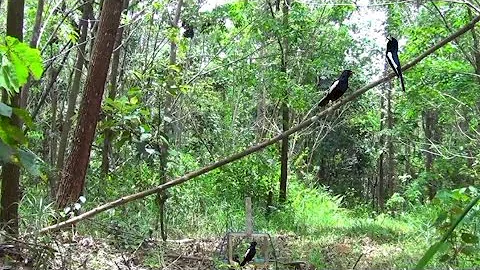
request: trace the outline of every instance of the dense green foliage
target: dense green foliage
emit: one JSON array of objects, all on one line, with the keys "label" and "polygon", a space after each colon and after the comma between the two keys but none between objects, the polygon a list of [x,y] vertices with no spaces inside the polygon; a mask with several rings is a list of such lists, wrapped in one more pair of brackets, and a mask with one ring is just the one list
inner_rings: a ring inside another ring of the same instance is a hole
[{"label": "dense green foliage", "polygon": [[[0,89],[5,89],[5,100],[10,100],[15,94],[19,92],[21,86],[26,85],[29,74],[35,78],[39,79],[43,71],[40,54],[38,50],[30,48],[27,44],[20,42],[15,38],[7,36],[0,41]],[[12,116],[18,117],[22,121],[29,127],[33,127],[33,123],[28,112],[20,108],[13,108],[0,101],[0,164],[3,162],[11,162],[23,165],[31,174],[36,175],[40,174],[37,163],[38,157],[25,147],[27,144],[27,140],[24,135],[24,132],[10,122]]]}]

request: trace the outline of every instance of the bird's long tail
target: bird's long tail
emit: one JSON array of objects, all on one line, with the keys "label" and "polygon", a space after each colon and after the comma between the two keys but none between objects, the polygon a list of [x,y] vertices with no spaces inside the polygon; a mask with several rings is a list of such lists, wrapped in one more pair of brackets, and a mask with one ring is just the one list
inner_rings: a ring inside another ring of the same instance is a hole
[{"label": "bird's long tail", "polygon": [[246,264],[246,260],[244,259],[240,264],[240,266],[244,266]]},{"label": "bird's long tail", "polygon": [[405,92],[405,88],[403,76],[401,69],[399,69],[399,76],[401,85],[403,92]]},{"label": "bird's long tail", "polygon": [[329,102],[328,95],[326,96],[319,102],[318,106],[321,107],[326,106]]}]

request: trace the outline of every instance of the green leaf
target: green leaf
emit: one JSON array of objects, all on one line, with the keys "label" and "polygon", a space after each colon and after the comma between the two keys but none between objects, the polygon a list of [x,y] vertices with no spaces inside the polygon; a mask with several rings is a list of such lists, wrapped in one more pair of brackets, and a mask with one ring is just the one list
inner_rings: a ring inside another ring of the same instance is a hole
[{"label": "green leaf", "polygon": [[11,117],[12,113],[12,108],[9,106],[1,102],[0,103],[0,115],[6,116],[7,117]]},{"label": "green leaf", "polygon": [[443,211],[445,212],[441,212],[435,221],[433,225],[435,227],[439,226],[442,222],[446,220],[447,216],[448,218],[447,212]]},{"label": "green leaf", "polygon": [[472,200],[465,208],[463,212],[457,219],[455,222],[446,233],[445,233],[440,241],[431,246],[420,260],[415,267],[415,269],[422,269],[426,266],[433,256],[437,253],[440,248],[452,234],[455,229],[458,225],[465,217],[468,213],[476,204],[480,199],[480,196],[478,196]]},{"label": "green leaf", "polygon": [[447,254],[443,254],[445,255],[442,255],[439,259],[440,262],[445,262],[449,260],[450,258],[451,257]]},{"label": "green leaf", "polygon": [[12,147],[6,144],[0,139],[0,161],[5,162],[11,162],[13,157],[14,151]]},{"label": "green leaf", "polygon": [[41,174],[39,167],[39,158],[32,152],[28,150],[19,149],[18,154],[19,159],[22,166],[31,174],[35,176],[40,176]]},{"label": "green leaf", "polygon": [[27,82],[28,76],[30,73],[35,79],[39,80],[43,72],[43,67],[39,49],[31,48],[28,44],[21,42],[17,39],[12,37],[7,36],[6,39],[7,46],[9,47],[9,57],[13,63],[15,67],[20,84],[23,85]]},{"label": "green leaf", "polygon": [[43,72],[43,66],[39,50],[30,48],[28,44],[21,42],[15,38],[6,36],[6,38],[1,40],[0,45],[0,88],[6,89],[9,95],[12,95],[19,92],[20,87],[26,83],[30,73],[35,79],[40,79]]},{"label": "green leaf", "polygon": [[134,96],[132,98],[131,97],[129,101],[130,103],[130,104],[134,105],[138,104],[138,97]]},{"label": "green leaf", "polygon": [[18,82],[17,75],[14,71],[14,69],[13,64],[9,61],[7,57],[2,57],[1,53],[0,55],[0,88],[2,88],[6,89],[9,94],[12,95],[17,92],[19,91],[20,84]]},{"label": "green leaf", "polygon": [[11,124],[9,118],[1,117],[0,118],[0,140],[2,140],[7,144],[11,146],[15,146],[15,145],[24,143],[26,140],[22,129],[16,126]]},{"label": "green leaf", "polygon": [[168,68],[169,69],[174,71],[178,73],[182,72],[181,71],[181,67],[177,65],[169,65]]},{"label": "green leaf", "polygon": [[478,242],[479,238],[478,236],[470,233],[462,233],[461,238],[463,242],[471,244],[474,244]]},{"label": "green leaf", "polygon": [[19,117],[29,128],[33,127],[33,125],[34,125],[31,117],[29,113],[29,112],[24,109],[18,108],[13,108],[13,113]]},{"label": "green leaf", "polygon": [[476,248],[473,246],[468,245],[470,246],[465,246],[461,248],[460,252],[468,256],[471,256],[477,253],[478,252]]}]

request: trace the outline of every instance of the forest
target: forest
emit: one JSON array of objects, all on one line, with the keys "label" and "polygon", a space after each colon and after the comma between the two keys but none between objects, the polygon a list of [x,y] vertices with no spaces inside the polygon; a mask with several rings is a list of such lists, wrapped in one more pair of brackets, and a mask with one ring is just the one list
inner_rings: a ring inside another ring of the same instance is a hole
[{"label": "forest", "polygon": [[0,0],[0,269],[402,269],[479,269],[480,263],[480,0],[52,0]]}]

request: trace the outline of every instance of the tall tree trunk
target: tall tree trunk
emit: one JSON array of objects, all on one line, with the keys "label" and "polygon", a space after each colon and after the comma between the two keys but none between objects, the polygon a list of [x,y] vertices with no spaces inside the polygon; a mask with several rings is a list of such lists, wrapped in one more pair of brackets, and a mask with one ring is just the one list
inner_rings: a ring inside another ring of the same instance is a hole
[{"label": "tall tree trunk", "polygon": [[394,165],[395,167],[394,158],[394,149],[392,137],[393,127],[394,122],[392,108],[392,90],[393,88],[390,80],[387,84],[386,102],[387,100],[386,122],[387,128],[389,132],[386,136],[386,148],[387,154],[386,159],[387,157],[386,163],[387,167],[386,178],[386,189],[385,193],[387,199],[393,194],[394,186],[394,175],[395,171]]},{"label": "tall tree trunk", "polygon": [[86,39],[88,31],[88,19],[93,15],[92,0],[85,0],[83,6],[83,11],[82,18],[79,24],[81,32],[79,40],[77,57],[75,67],[75,71],[71,89],[69,93],[67,109],[64,119],[58,150],[56,165],[57,171],[60,172],[63,168],[68,139],[72,124],[72,119],[74,115],[78,95],[80,88],[81,77],[82,75],[85,58]]},{"label": "tall tree trunk", "polygon": [[436,194],[438,184],[434,177],[432,177],[433,171],[433,164],[435,157],[433,153],[434,149],[433,144],[438,143],[438,135],[436,131],[436,128],[438,120],[438,112],[432,109],[424,112],[423,115],[424,122],[423,126],[424,130],[426,147],[425,156],[425,171],[427,175],[428,196],[430,200],[433,199]]},{"label": "tall tree trunk", "polygon": [[[288,170],[288,155],[289,137],[285,137],[281,142],[281,168],[280,183],[279,198],[279,202],[282,203],[287,200],[287,192]],[[282,115],[282,126],[283,132],[289,129],[289,113],[288,106],[284,100],[281,107]]]},{"label": "tall tree trunk", "polygon": [[[279,202],[282,203],[287,200],[287,192],[288,170],[288,157],[289,137],[287,136],[282,140],[281,145],[281,172],[280,179]],[[289,118],[288,99],[288,88],[286,85],[285,88],[281,107],[282,117],[282,126],[283,132],[289,129],[290,122]],[[281,52],[281,72],[287,77],[287,66],[288,44],[288,37],[284,36],[282,41],[280,41],[282,51]],[[290,4],[290,0],[285,0],[282,7],[283,19],[283,25],[285,28],[288,27],[288,15]]]},{"label": "tall tree trunk", "polygon": [[[172,121],[173,119],[173,98],[172,94],[176,91],[173,87],[175,83],[174,76],[176,76],[171,70],[167,83],[167,90],[165,93],[165,99],[163,111],[163,120],[161,117],[159,128],[163,126],[163,132],[157,132],[158,142],[164,141],[163,142],[160,148],[160,182],[164,184],[167,180],[167,173],[168,151],[172,141],[173,129]],[[167,241],[167,234],[165,226],[165,203],[168,196],[164,191],[157,194],[157,200],[159,207],[159,218],[162,240]],[[177,55],[177,44],[172,40],[170,46],[169,65],[176,65]],[[179,0],[175,11],[175,15],[172,23],[172,27],[178,27],[181,11],[183,4],[183,0]],[[163,135],[164,136],[163,140],[159,137]],[[162,111],[160,107],[158,112]]]},{"label": "tall tree trunk", "polygon": [[[1,192],[1,218],[2,226],[9,235],[18,236],[18,206],[20,199],[19,180],[20,182],[20,169],[16,164],[8,163],[3,166],[1,176],[2,183]],[[24,9],[25,0],[9,0],[7,8],[7,30],[6,34],[9,36],[15,37],[21,41],[23,41],[23,31]],[[14,107],[20,107],[21,103],[21,93],[13,96],[10,106]],[[20,119],[16,115],[12,115],[12,124],[21,127],[22,124]]]},{"label": "tall tree trunk", "polygon": [[[479,39],[477,35],[476,29],[474,26],[470,31],[472,35],[473,43],[473,52],[474,64],[475,74],[480,75],[480,43]],[[470,10],[468,10],[470,18],[474,18],[473,17]],[[480,77],[477,76],[476,78],[479,83],[480,81]]]},{"label": "tall tree trunk", "polygon": [[[58,124],[57,126],[58,120],[57,114],[58,102],[58,92],[55,88],[50,90],[51,100],[51,119],[50,123],[51,123],[49,132],[49,138],[44,140],[49,143],[49,156],[50,164],[54,164],[56,159],[57,148],[58,134]],[[55,177],[49,177],[49,181],[50,193],[51,198],[54,198],[55,194]],[[51,81],[56,79],[56,74],[59,74],[58,68],[53,67],[50,71],[51,75],[49,76]]]},{"label": "tall tree trunk", "polygon": [[385,190],[385,158],[385,136],[384,132],[385,126],[385,116],[386,112],[385,108],[386,98],[385,99],[386,93],[386,87],[382,87],[382,93],[380,97],[380,129],[381,135],[379,141],[379,146],[381,151],[379,156],[378,163],[378,169],[377,194],[377,209],[382,212],[384,209],[386,197]]},{"label": "tall tree trunk", "polygon": [[[109,86],[108,99],[115,100],[117,93],[117,81],[119,66],[120,59],[121,49],[124,27],[118,29],[116,37],[114,46],[115,50],[113,54],[112,61]],[[104,176],[108,174],[110,166],[110,161],[109,156],[111,152],[111,147],[113,136],[114,134],[110,128],[106,128],[104,132],[104,139],[102,151],[102,160],[101,171]],[[128,8],[129,0],[124,0],[123,9],[125,12]],[[111,116],[107,116],[107,121],[111,120]]]},{"label": "tall tree trunk", "polygon": [[76,201],[82,193],[92,145],[95,133],[95,129],[99,118],[104,88],[117,31],[120,21],[120,17],[123,5],[123,1],[119,0],[105,0],[101,15],[97,37],[92,54],[92,59],[80,108],[77,126],[75,132],[72,150],[68,158],[62,173],[62,177],[58,187],[56,202],[58,207],[63,208],[69,203]]},{"label": "tall tree trunk", "polygon": [[[266,116],[265,116],[267,108],[266,107],[266,90],[263,83],[260,86],[259,92],[257,98],[256,119],[255,123],[256,127],[256,140],[258,144],[265,138],[266,132]],[[274,188],[275,182],[269,182],[269,189],[266,200],[266,215],[269,216],[272,208],[269,206],[273,206],[274,192]],[[264,51],[262,50],[261,54],[263,55]]]}]

